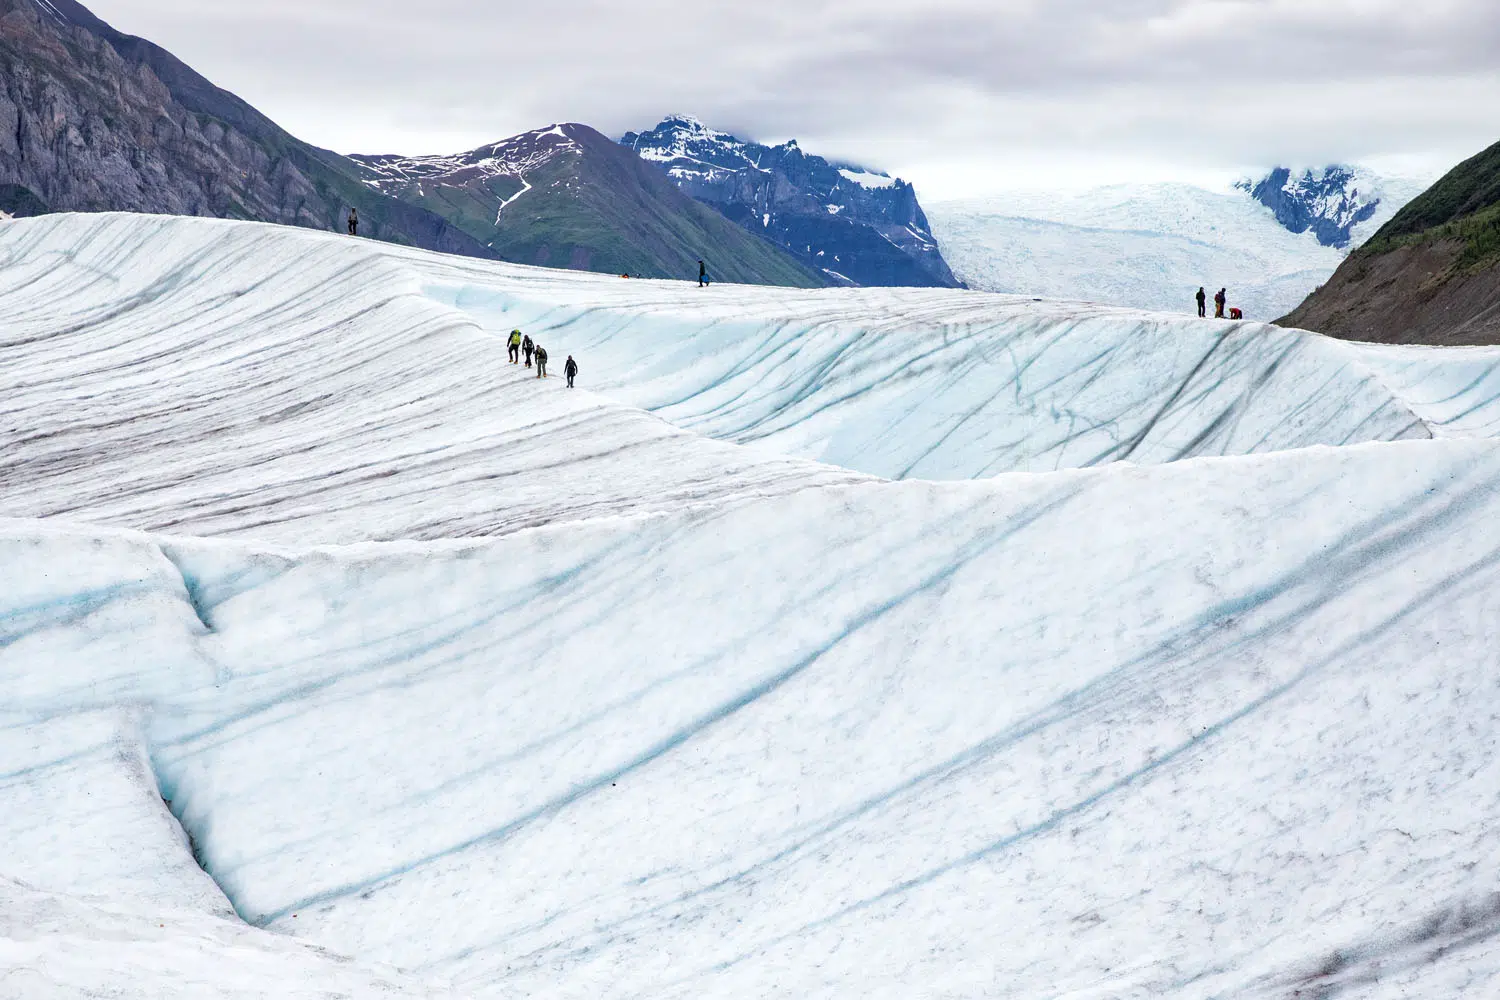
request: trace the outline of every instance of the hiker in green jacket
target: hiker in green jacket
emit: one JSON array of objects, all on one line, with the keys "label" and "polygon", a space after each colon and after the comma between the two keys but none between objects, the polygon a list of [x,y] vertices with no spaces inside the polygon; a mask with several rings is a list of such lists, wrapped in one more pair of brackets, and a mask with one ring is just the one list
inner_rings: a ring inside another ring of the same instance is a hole
[{"label": "hiker in green jacket", "polygon": [[521,331],[517,329],[512,331],[509,337],[508,346],[509,362],[513,364],[519,364],[522,339]]}]

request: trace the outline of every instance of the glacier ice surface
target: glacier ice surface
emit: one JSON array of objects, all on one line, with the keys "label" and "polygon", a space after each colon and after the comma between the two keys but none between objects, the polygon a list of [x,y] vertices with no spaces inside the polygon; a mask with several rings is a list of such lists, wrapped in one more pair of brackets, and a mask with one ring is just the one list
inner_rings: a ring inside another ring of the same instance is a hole
[{"label": "glacier ice surface", "polygon": [[[70,996],[107,987],[132,995],[310,995],[961,997],[1487,996],[1500,989],[1497,888],[1500,534],[1497,351],[1375,349],[1290,331],[966,293],[696,288],[467,262],[271,227],[114,216],[62,217],[0,225],[0,427],[0,832],[0,996]],[[518,324],[585,369],[579,392],[506,366],[498,335]]]}]

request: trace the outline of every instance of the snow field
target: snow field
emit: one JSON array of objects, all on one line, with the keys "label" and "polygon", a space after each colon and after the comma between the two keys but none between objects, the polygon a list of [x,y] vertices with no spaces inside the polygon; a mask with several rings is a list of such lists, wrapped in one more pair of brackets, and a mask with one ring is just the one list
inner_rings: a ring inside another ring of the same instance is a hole
[{"label": "snow field", "polygon": [[[1,374],[0,707],[0,941],[15,994],[450,995],[524,997],[1143,997],[1487,995],[1500,988],[1496,875],[1500,443],[1493,441],[1497,351],[1417,352],[1344,345],[1296,332],[965,293],[712,289],[484,264],[261,226],[109,216],[48,218],[0,226]],[[601,392],[570,392],[506,367],[498,335],[520,323]]]},{"label": "snow field", "polygon": [[[61,566],[76,552],[114,544],[120,582],[149,578],[159,600],[184,604],[172,650],[191,645],[204,666],[131,688],[152,691],[150,746],[161,785],[214,877],[246,919],[348,953],[447,978],[474,995],[734,996],[745,995],[1235,995],[1308,977],[1335,951],[1413,935],[1432,918],[1483,904],[1494,878],[1495,640],[1500,450],[1489,442],[1419,442],[955,484],[845,486],[699,512],[556,526],[477,543],[270,552],[233,544],[7,526],[10,536],[43,535]],[[74,655],[109,685],[116,639],[155,635],[162,613],[130,596]],[[1491,975],[1493,952],[1483,940],[1419,967],[1420,978]],[[66,682],[48,705],[29,680],[32,711],[56,715],[94,704]],[[1365,966],[1397,961],[1402,949],[1382,945]],[[179,582],[146,571],[164,559],[182,570]]]}]

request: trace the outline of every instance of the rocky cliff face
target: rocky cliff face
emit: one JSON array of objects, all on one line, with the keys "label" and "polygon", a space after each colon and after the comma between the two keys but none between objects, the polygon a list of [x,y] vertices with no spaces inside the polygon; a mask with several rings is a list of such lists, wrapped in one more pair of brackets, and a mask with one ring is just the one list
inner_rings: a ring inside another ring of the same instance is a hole
[{"label": "rocky cliff face", "polygon": [[1271,210],[1283,227],[1296,234],[1312,231],[1322,245],[1346,250],[1354,243],[1354,228],[1374,217],[1380,211],[1382,199],[1365,189],[1352,168],[1334,165],[1317,172],[1308,169],[1300,176],[1294,176],[1289,168],[1277,167],[1259,182],[1243,181],[1236,186]]},{"label": "rocky cliff face", "polygon": [[450,252],[491,256],[485,247],[430,213],[385,197],[360,183],[355,165],[294,139],[241,100],[217,88],[156,45],[119,33],[72,0],[0,0],[0,210],[11,215],[32,215],[50,211],[119,211],[237,218],[338,230],[351,207],[359,209],[363,235]]},{"label": "rocky cliff face", "polygon": [[628,133],[619,141],[644,159],[660,167],[686,194],[715,208],[742,227],[767,238],[839,283],[873,286],[955,287],[959,285],[941,254],[912,185],[897,178],[849,166],[841,166],[804,152],[795,141],[772,147],[742,141],[685,116],[673,116],[646,133]]}]

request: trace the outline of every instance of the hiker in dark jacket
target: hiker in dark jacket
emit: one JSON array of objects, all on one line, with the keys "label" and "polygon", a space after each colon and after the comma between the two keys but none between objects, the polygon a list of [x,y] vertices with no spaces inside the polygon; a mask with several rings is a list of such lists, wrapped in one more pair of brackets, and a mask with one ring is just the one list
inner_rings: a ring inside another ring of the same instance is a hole
[{"label": "hiker in dark jacket", "polygon": [[538,344],[535,348],[535,358],[537,370],[537,378],[546,378],[546,367],[548,356],[546,350]]},{"label": "hiker in dark jacket", "polygon": [[1201,319],[1206,317],[1206,302],[1207,296],[1204,288],[1201,286],[1196,295],[1196,299],[1198,308],[1198,315]]},{"label": "hiker in dark jacket", "polygon": [[698,279],[699,287],[705,287],[708,283],[708,279],[705,261],[699,259],[699,277]]},{"label": "hiker in dark jacket", "polygon": [[525,364],[526,368],[532,368],[533,357],[535,346],[529,335],[526,335],[522,343],[522,350],[524,354]]},{"label": "hiker in dark jacket", "polygon": [[1221,319],[1225,318],[1225,308],[1227,301],[1227,290],[1222,288],[1214,297],[1215,307],[1215,318]]},{"label": "hiker in dark jacket", "polygon": [[578,373],[578,365],[570,354],[565,363],[564,371],[567,381],[567,388],[574,388],[574,381]]},{"label": "hiker in dark jacket", "polygon": [[508,352],[509,362],[513,364],[519,364],[520,358],[519,358],[522,340],[522,335],[520,330],[513,330],[508,339]]},{"label": "hiker in dark jacket", "polygon": [[357,209],[351,207],[351,210],[348,219],[348,232],[350,236],[357,236],[358,220]]}]

